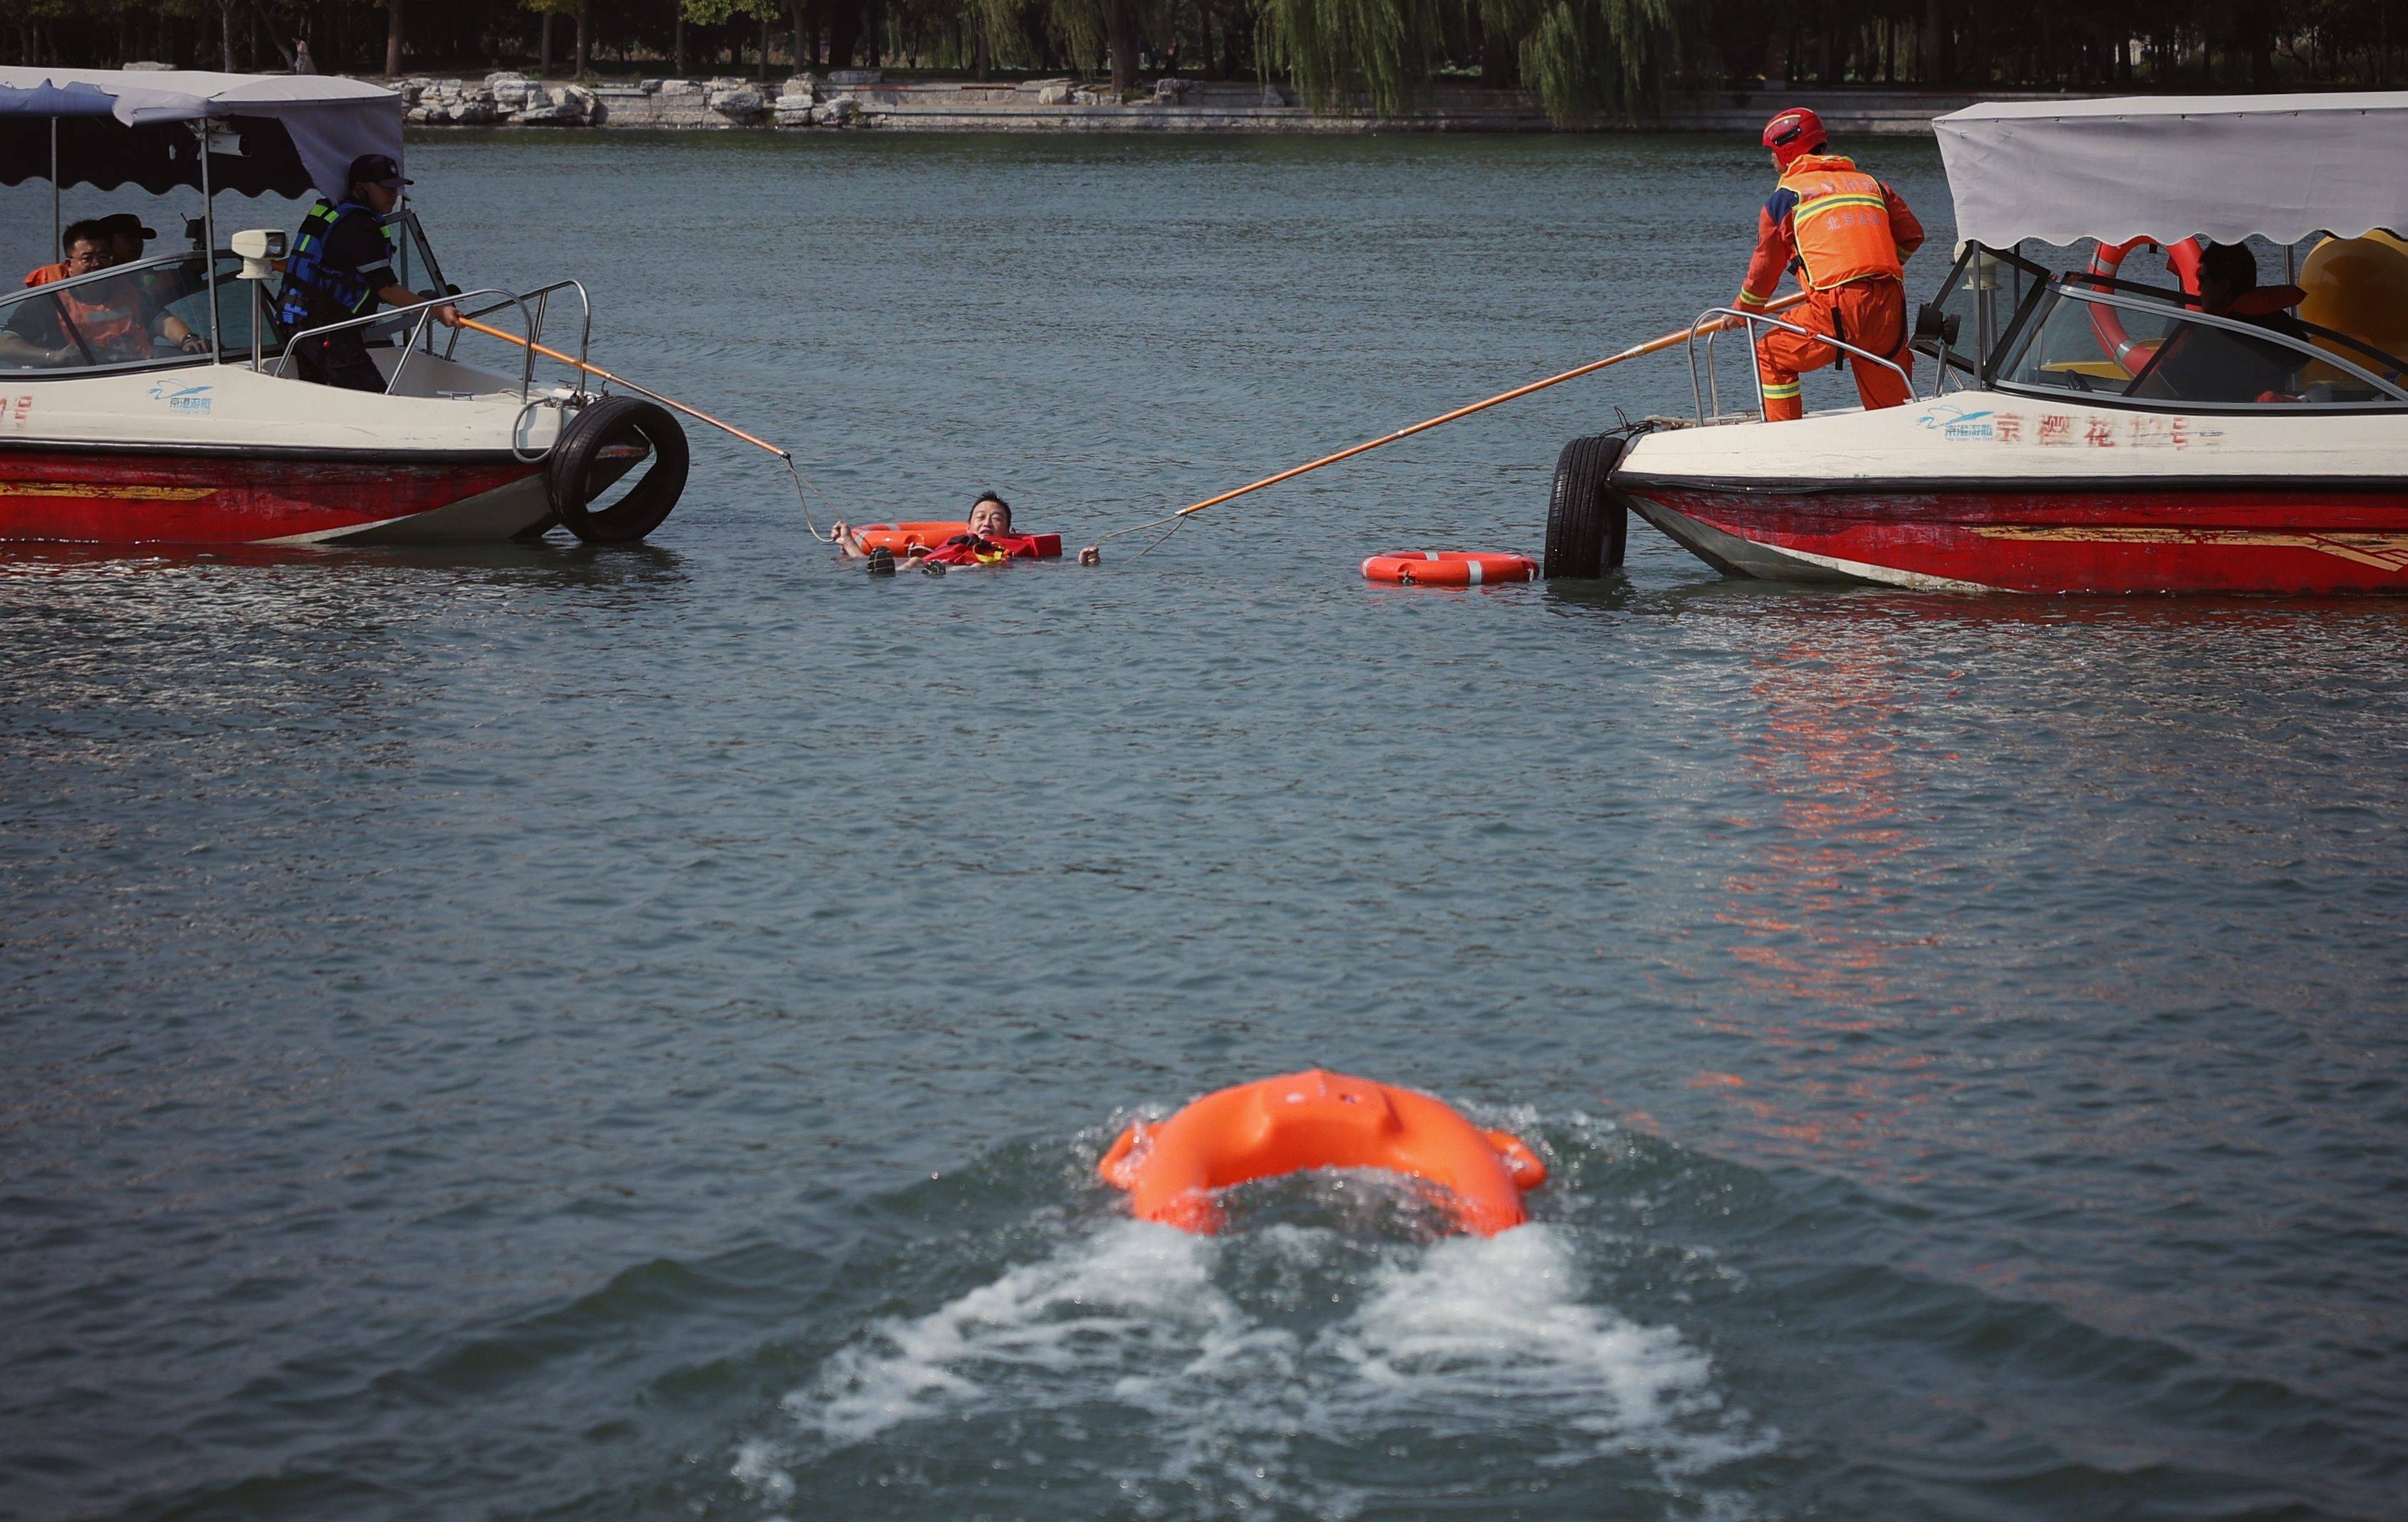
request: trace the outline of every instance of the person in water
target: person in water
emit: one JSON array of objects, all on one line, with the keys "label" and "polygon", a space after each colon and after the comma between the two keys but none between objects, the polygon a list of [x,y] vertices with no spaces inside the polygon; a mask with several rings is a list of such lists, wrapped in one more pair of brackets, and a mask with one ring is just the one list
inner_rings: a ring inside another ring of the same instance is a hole
[{"label": "person in water", "polygon": [[[1039,558],[1041,541],[1036,537],[1013,532],[1011,506],[996,493],[985,492],[977,499],[969,512],[965,531],[933,547],[910,549],[902,563],[923,567],[1000,564],[1014,558]],[[844,557],[871,559],[873,571],[896,563],[892,550],[867,547],[849,525],[840,522],[832,525],[833,541]],[[1100,556],[1093,547],[1080,553],[1082,565],[1097,565]]]}]

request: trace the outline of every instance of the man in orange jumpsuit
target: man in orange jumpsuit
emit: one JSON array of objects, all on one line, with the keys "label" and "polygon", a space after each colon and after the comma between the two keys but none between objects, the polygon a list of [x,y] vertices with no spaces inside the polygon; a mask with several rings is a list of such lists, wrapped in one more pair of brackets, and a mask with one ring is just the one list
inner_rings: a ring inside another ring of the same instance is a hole
[{"label": "man in orange jumpsuit", "polygon": [[[1815,112],[1801,108],[1782,112],[1767,125],[1762,139],[1779,174],[1779,185],[1760,213],[1757,244],[1736,305],[1742,310],[1761,309],[1772,299],[1785,269],[1796,268],[1809,299],[1776,317],[1806,331],[1804,335],[1757,323],[1756,347],[1768,422],[1802,417],[1799,372],[1837,363],[1842,352],[1822,339],[1832,336],[1912,370],[1902,264],[1925,240],[1925,230],[1895,190],[1857,171],[1851,159],[1826,153],[1827,135]],[[1903,405],[1911,396],[1897,372],[1849,354],[1861,400],[1869,409]]]}]

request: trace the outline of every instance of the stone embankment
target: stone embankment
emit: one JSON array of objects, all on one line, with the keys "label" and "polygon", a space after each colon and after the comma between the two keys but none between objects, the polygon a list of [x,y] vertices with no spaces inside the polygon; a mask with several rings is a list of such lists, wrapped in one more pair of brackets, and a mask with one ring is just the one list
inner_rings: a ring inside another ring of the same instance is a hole
[{"label": "stone embankment", "polygon": [[[576,126],[629,129],[833,128],[960,132],[1239,132],[1242,133],[1542,132],[1555,130],[1533,98],[1522,92],[1441,85],[1423,106],[1398,117],[1314,115],[1287,86],[1273,82],[1211,82],[1168,78],[1124,97],[1096,83],[1066,78],[1010,82],[889,81],[880,70],[840,70],[763,84],[730,77],[557,84],[500,71],[478,80],[415,77],[389,81],[405,96],[411,125]],[[1812,106],[1836,135],[1930,135],[1932,118],[1983,98],[2030,98],[1878,91],[1811,92],[1758,89],[1687,96],[1631,131],[1756,133],[1769,115],[1790,106]],[[1600,122],[1593,130],[1616,130],[1625,124]]]}]

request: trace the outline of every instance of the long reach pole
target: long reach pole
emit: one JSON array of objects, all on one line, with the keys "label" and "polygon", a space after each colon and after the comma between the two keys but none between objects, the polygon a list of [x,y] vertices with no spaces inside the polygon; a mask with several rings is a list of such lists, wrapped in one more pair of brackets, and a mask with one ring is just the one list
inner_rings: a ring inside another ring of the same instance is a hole
[{"label": "long reach pole", "polygon": [[[1718,332],[1740,324],[1737,319],[1724,318],[1697,329],[1683,328],[1586,365],[1513,389],[1193,504],[1168,516],[1180,519],[1239,497],[1531,394],[1579,378],[1617,364],[1686,343],[1698,334]],[[1769,303],[1762,309],[1768,313],[1785,309],[1805,300],[1806,293],[1800,291]]]},{"label": "long reach pole", "polygon": [[696,419],[791,463],[793,458],[788,451],[679,401],[569,355],[472,319],[462,317],[461,326],[515,344],[647,397]]}]

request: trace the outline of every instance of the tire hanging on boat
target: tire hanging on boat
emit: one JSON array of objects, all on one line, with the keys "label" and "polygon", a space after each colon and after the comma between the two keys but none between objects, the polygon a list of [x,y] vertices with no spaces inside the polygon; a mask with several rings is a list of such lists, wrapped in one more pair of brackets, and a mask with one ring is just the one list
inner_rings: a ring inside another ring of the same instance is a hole
[{"label": "tire hanging on boat", "polygon": [[[666,409],[650,401],[623,395],[604,397],[577,412],[566,424],[547,467],[547,489],[555,515],[582,541],[603,545],[639,542],[666,518],[679,500],[688,475],[691,452],[681,428]],[[596,510],[591,505],[631,470],[646,466],[642,478],[617,502]]]},{"label": "tire hanging on boat", "polygon": [[1627,513],[1610,487],[1610,477],[1627,442],[1626,435],[1599,435],[1572,439],[1562,450],[1554,475],[1545,537],[1543,573],[1548,579],[1597,579],[1624,563],[1627,532]]}]

